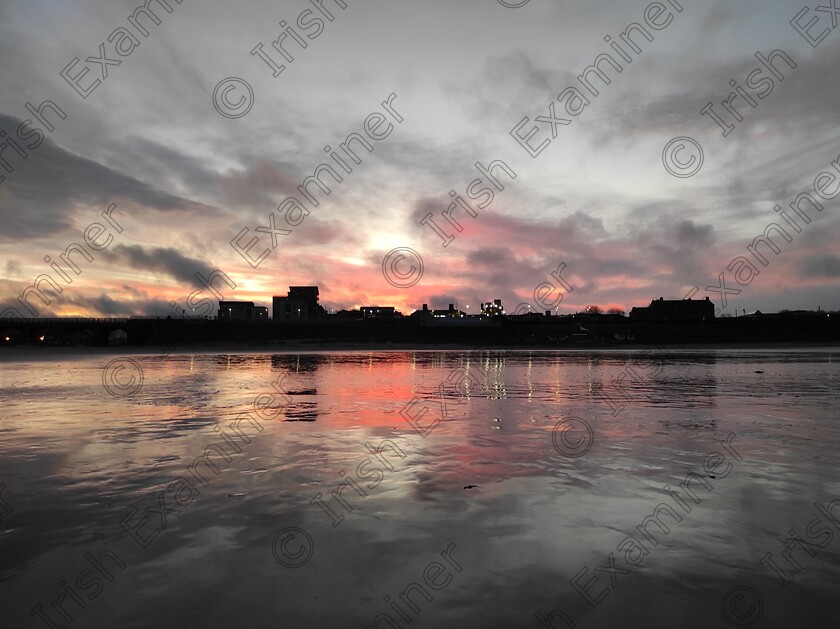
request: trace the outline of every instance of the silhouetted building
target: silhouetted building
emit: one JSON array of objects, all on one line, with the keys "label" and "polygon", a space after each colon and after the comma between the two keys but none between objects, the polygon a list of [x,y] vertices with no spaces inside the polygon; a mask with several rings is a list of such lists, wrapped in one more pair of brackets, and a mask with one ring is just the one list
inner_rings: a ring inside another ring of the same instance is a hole
[{"label": "silhouetted building", "polygon": [[661,297],[657,300],[653,300],[648,307],[633,307],[629,315],[631,319],[640,320],[671,320],[692,321],[709,320],[714,318],[714,305],[708,297],[701,300],[686,299],[682,300],[665,300]]},{"label": "silhouetted building", "polygon": [[367,306],[361,308],[361,312],[364,318],[395,318],[396,314],[395,307]]},{"label": "silhouetted building", "polygon": [[428,304],[423,304],[421,310],[417,310],[413,312],[410,316],[413,318],[428,319],[432,318],[432,311],[428,309]]},{"label": "silhouetted building", "polygon": [[[440,309],[436,309],[432,311],[432,316],[435,318],[459,318],[465,315],[461,311],[454,308],[454,304],[449,304],[447,310]],[[424,309],[427,307],[424,303]]]},{"label": "silhouetted building", "polygon": [[272,316],[274,320],[297,319],[307,319],[317,317],[325,314],[325,310],[318,304],[319,296],[319,290],[317,286],[290,286],[286,297],[274,296],[272,304]]},{"label": "silhouetted building", "polygon": [[501,299],[496,299],[491,303],[489,302],[481,304],[481,314],[487,316],[500,316],[505,314]]},{"label": "silhouetted building", "polygon": [[231,301],[219,301],[218,319],[243,320],[268,320],[268,311],[266,307],[255,306],[253,302]]}]

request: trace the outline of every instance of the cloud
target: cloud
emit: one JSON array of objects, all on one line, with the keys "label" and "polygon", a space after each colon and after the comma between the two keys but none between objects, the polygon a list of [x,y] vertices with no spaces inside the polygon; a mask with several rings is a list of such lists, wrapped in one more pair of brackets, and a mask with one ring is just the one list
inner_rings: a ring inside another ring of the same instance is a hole
[{"label": "cloud", "polygon": [[277,206],[279,201],[288,196],[302,197],[297,189],[302,182],[302,178],[292,173],[298,170],[288,164],[278,164],[264,158],[256,160],[254,164],[245,169],[239,170],[228,170],[220,179],[220,190],[222,198],[226,203],[238,206],[261,208],[268,210]]},{"label": "cloud", "polygon": [[702,248],[709,247],[715,243],[716,239],[715,228],[711,225],[697,225],[692,220],[684,219],[679,221],[671,227],[671,232],[679,244],[685,247],[694,248]]},{"label": "cloud", "polygon": [[21,274],[21,264],[19,260],[13,259],[8,259],[5,264],[5,272],[7,278],[11,278],[17,276]]},{"label": "cloud", "polygon": [[508,261],[513,259],[513,253],[510,249],[500,247],[496,248],[484,248],[468,252],[467,259],[468,263],[472,265],[478,265],[492,267],[498,267],[502,261]]},{"label": "cloud", "polygon": [[[104,208],[111,202],[130,201],[140,208],[168,213],[187,212],[199,212],[206,217],[219,213],[215,208],[167,193],[141,181],[66,150],[46,137],[42,143],[30,152],[26,160],[19,159],[13,163],[14,172],[5,174],[7,180],[0,185],[4,188],[3,209],[4,227],[0,235],[0,241],[15,242],[23,239],[38,238],[59,233],[74,226],[74,220],[80,208],[92,206]],[[21,121],[16,118],[0,113],[0,128],[17,128]],[[12,163],[11,151],[7,151],[3,154]]]},{"label": "cloud", "polygon": [[[74,310],[100,313],[99,316],[112,317],[151,316],[155,314],[159,316],[174,316],[178,314],[166,300],[160,299],[116,299],[109,295],[101,293],[99,295],[89,296],[74,294],[68,294],[55,306],[65,312]],[[42,312],[40,316],[45,316]]]},{"label": "cloud", "polygon": [[199,272],[206,277],[214,270],[207,263],[185,256],[174,249],[165,247],[147,248],[137,245],[116,245],[102,252],[104,259],[112,263],[128,266],[134,272],[150,271],[168,275],[177,280],[190,283],[196,283],[195,273]]},{"label": "cloud", "polygon": [[840,256],[830,255],[826,255],[810,256],[801,261],[799,267],[800,272],[804,277],[811,278],[840,278]]}]

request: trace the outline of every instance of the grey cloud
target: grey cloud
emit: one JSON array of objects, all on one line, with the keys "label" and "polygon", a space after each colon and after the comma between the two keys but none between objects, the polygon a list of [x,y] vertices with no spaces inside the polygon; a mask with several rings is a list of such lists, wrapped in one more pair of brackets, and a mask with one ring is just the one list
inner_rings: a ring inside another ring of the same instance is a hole
[{"label": "grey cloud", "polygon": [[73,305],[82,309],[100,313],[102,316],[113,317],[152,316],[156,315],[161,316],[175,315],[175,310],[163,299],[147,299],[115,300],[111,296],[103,294],[88,297],[76,294],[68,294],[62,300],[62,305]]},{"label": "grey cloud", "polygon": [[206,277],[214,270],[207,264],[201,261],[187,257],[172,248],[160,247],[147,249],[137,245],[117,245],[102,252],[103,258],[113,263],[126,265],[135,271],[150,271],[169,275],[177,280],[194,284],[196,284],[195,273],[199,272]]},{"label": "grey cloud", "polygon": [[801,261],[800,266],[800,273],[804,276],[810,278],[840,278],[840,256],[829,255],[810,256]]},{"label": "grey cloud", "polygon": [[5,264],[5,269],[6,277],[10,278],[16,276],[20,275],[21,271],[21,265],[19,260],[13,259],[8,259]]},{"label": "grey cloud", "polygon": [[708,247],[714,244],[716,240],[716,236],[714,227],[708,224],[704,225],[697,225],[692,220],[679,220],[671,229],[678,243],[686,247],[693,248]]},{"label": "grey cloud", "polygon": [[239,171],[229,171],[220,178],[219,184],[221,195],[226,203],[255,207],[272,208],[276,207],[281,197],[290,196],[300,197],[297,187],[301,184],[303,179],[294,173],[297,169],[287,164],[279,164],[266,159],[259,159],[246,169]]},{"label": "grey cloud", "polygon": [[468,252],[467,257],[468,264],[496,267],[501,263],[511,261],[514,255],[510,249],[498,247],[500,248],[484,248]]},{"label": "grey cloud", "polygon": [[416,224],[421,227],[419,223],[429,212],[436,216],[443,210],[448,206],[445,196],[434,197],[430,196],[426,196],[417,199],[414,201],[412,210],[408,220],[411,224]]},{"label": "grey cloud", "polygon": [[[3,204],[4,226],[0,239],[7,241],[15,241],[58,233],[74,225],[74,217],[80,205],[93,205],[105,209],[109,203],[127,199],[141,207],[164,212],[195,211],[208,216],[217,213],[214,208],[166,193],[136,179],[66,150],[46,137],[41,145],[31,151],[27,159],[15,161],[14,172],[6,174],[6,181],[2,183],[5,200]],[[0,113],[0,128],[16,128],[21,120]]]}]

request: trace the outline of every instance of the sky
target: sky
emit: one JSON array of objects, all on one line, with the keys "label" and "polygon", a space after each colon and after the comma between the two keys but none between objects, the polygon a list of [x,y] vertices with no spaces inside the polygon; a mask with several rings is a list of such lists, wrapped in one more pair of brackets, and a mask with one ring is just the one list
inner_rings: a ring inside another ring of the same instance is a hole
[{"label": "sky", "polygon": [[[135,316],[189,312],[212,293],[197,277],[220,271],[213,289],[225,298],[267,305],[293,285],[319,285],[322,305],[331,309],[390,304],[407,314],[423,305],[478,310],[480,303],[500,298],[510,312],[519,304],[571,314],[593,304],[627,310],[656,298],[710,297],[721,314],[788,309],[840,310],[839,182],[840,138],[840,18],[802,0],[683,0],[668,2],[549,0],[347,0],[343,9],[336,0],[168,1],[169,13],[155,0],[148,4],[159,20],[131,16],[146,0],[1,0],[0,10],[0,203],[0,311],[5,316]],[[774,222],[786,231],[769,231],[772,246],[747,247]],[[74,242],[86,250],[69,254],[75,270],[59,258]],[[316,171],[329,194],[312,184],[298,190]],[[339,148],[351,136],[357,161]],[[609,84],[587,69],[596,62]],[[563,265],[564,288],[551,274]],[[61,111],[37,109],[48,100]],[[496,162],[490,176],[477,169]]]}]

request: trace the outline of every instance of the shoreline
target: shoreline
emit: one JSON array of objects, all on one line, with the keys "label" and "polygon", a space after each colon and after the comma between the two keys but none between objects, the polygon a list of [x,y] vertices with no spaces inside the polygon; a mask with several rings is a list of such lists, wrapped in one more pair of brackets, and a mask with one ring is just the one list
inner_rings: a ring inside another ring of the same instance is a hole
[{"label": "shoreline", "polygon": [[821,342],[737,343],[726,343],[714,344],[706,343],[666,345],[630,344],[605,346],[593,345],[544,346],[522,345],[492,345],[482,346],[453,344],[324,342],[313,341],[288,343],[206,343],[171,347],[167,349],[142,346],[19,346],[0,348],[0,362],[43,358],[127,355],[138,356],[159,356],[205,354],[310,354],[344,352],[502,352],[565,352],[586,353],[648,351],[652,350],[667,353],[674,351],[753,350],[840,350],[840,343]]}]

